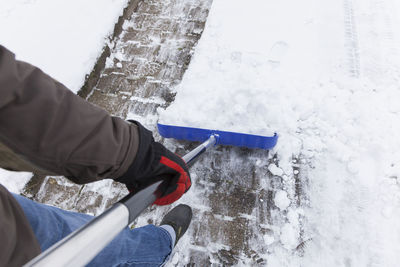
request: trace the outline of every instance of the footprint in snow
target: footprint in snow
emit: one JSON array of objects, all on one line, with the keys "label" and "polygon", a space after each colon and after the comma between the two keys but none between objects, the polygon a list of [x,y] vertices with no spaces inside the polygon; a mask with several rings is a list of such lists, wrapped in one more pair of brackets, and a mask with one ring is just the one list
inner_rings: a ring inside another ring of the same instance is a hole
[{"label": "footprint in snow", "polygon": [[271,48],[268,56],[268,60],[271,67],[275,68],[279,67],[280,64],[283,58],[286,54],[289,47],[287,43],[282,41],[277,41]]}]

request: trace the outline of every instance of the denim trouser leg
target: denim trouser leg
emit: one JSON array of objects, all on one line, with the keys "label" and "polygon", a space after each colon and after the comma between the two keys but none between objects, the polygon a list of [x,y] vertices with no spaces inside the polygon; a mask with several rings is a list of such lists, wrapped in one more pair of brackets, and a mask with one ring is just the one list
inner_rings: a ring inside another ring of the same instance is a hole
[{"label": "denim trouser leg", "polygon": [[[88,266],[159,266],[165,262],[170,254],[172,249],[172,243],[170,234],[165,229],[151,225],[131,230],[127,228],[120,234],[90,262]],[[23,209],[43,251],[70,233],[91,220],[94,216],[67,211],[50,206],[37,203],[21,196],[13,194]]]}]

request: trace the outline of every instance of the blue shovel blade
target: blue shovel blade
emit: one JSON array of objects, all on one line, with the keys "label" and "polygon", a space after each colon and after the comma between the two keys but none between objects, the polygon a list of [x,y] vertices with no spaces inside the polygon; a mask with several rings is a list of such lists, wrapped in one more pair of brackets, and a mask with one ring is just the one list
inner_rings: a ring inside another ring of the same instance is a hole
[{"label": "blue shovel blade", "polygon": [[226,145],[243,147],[252,148],[269,149],[273,148],[277,144],[278,136],[275,132],[274,136],[263,136],[231,132],[215,130],[197,128],[177,126],[167,125],[162,124],[158,123],[158,129],[161,136],[167,138],[172,138],[180,140],[196,141],[203,142],[208,139],[212,135],[217,135],[217,145]]}]

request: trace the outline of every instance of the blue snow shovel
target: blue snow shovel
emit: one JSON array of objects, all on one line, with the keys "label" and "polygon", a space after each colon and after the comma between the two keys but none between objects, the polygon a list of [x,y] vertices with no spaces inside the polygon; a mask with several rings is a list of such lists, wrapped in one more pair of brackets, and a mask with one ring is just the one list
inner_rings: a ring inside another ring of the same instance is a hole
[{"label": "blue snow shovel", "polygon": [[[160,188],[166,188],[161,186],[161,180],[134,194],[130,194],[115,204],[109,209],[88,223],[72,233],[23,266],[43,266],[54,267],[69,266],[73,267],[84,266],[90,262],[94,257],[126,227],[131,223],[148,207],[153,204],[156,199],[162,195]],[[278,138],[277,134],[269,137],[238,133],[214,130],[158,124],[159,133],[166,138],[173,138],[181,140],[199,141],[203,143],[182,157],[189,167],[197,160],[199,155],[203,154],[207,149],[215,145],[226,145],[252,148],[269,149],[274,147]]]}]

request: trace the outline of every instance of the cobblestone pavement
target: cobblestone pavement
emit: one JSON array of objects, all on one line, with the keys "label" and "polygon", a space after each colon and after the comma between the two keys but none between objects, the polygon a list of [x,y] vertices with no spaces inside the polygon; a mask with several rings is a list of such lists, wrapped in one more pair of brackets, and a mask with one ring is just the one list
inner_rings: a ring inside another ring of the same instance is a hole
[{"label": "cobblestone pavement", "polygon": [[[283,248],[279,238],[281,226],[288,220],[286,211],[281,211],[274,205],[274,197],[277,190],[284,188],[290,195],[293,207],[301,207],[307,202],[302,189],[306,182],[301,180],[298,174],[299,163],[294,159],[294,172],[292,180],[273,175],[268,169],[269,164],[279,164],[274,156],[265,151],[226,147],[219,147],[207,154],[191,169],[194,183],[191,191],[181,200],[194,208],[194,217],[190,229],[178,246],[170,265],[202,266],[217,265],[266,265],[270,254],[280,248],[288,254],[301,254],[304,238],[302,227],[299,228],[298,247],[288,249]],[[193,49],[202,34],[212,0],[150,0],[141,2],[129,20],[124,23],[122,35],[111,45],[111,54],[96,86],[87,99],[91,102],[104,108],[114,115],[143,122],[147,127],[153,130],[158,118],[157,109],[167,107],[174,99],[173,87],[180,82],[192,56]],[[109,181],[105,181],[83,186],[74,185],[61,177],[47,177],[34,198],[41,202],[52,204],[71,210],[98,214],[127,193],[122,185]],[[170,207],[152,207],[135,224],[140,225],[148,223],[158,223]],[[162,139],[155,136],[171,149],[177,148],[177,153],[183,154],[193,148],[195,144]]]}]

